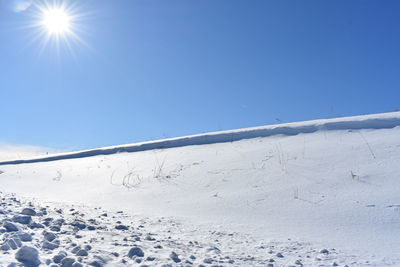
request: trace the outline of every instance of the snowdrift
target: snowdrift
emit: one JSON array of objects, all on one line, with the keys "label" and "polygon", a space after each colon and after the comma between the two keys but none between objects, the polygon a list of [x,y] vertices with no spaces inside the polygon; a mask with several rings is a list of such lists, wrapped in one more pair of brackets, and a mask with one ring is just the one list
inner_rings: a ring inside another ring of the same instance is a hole
[{"label": "snowdrift", "polygon": [[88,157],[100,155],[107,155],[125,152],[137,152],[149,150],[173,148],[194,145],[203,145],[237,141],[245,139],[250,139],[260,137],[267,137],[277,135],[285,135],[289,136],[307,133],[313,133],[318,131],[347,130],[374,129],[382,129],[393,128],[400,125],[400,112],[393,112],[384,114],[364,116],[358,116],[336,119],[318,120],[300,123],[290,123],[268,126],[226,131],[197,135],[148,142],[101,148],[62,154],[47,157],[43,157],[31,159],[0,162],[0,165],[17,164],[41,162]]},{"label": "snowdrift", "polygon": [[48,201],[100,206],[104,208],[149,216],[168,216],[195,223],[230,229],[269,240],[284,240],[288,238],[321,244],[346,250],[353,254],[381,260],[381,266],[388,266],[400,263],[400,194],[400,112],[392,113],[285,124],[222,132],[61,154],[47,157],[5,162],[0,163],[0,190]]}]

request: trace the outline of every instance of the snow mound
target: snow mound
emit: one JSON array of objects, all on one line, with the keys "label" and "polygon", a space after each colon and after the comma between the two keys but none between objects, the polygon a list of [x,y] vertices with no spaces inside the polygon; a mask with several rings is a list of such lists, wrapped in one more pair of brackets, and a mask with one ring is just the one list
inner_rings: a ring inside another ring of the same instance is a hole
[{"label": "snow mound", "polygon": [[[153,219],[144,217],[130,216],[121,211],[109,212],[96,207],[92,208],[53,203],[46,203],[42,207],[35,203],[11,196],[0,192],[2,200],[1,206],[7,207],[7,213],[0,215],[0,222],[10,220],[12,216],[17,215],[23,206],[28,206],[32,209],[37,211],[29,225],[20,224],[18,232],[0,232],[0,237],[6,238],[2,246],[2,255],[0,259],[0,266],[57,266],[137,266],[189,266],[274,266],[299,265],[337,266],[351,262],[353,266],[362,266],[362,260],[355,257],[350,257],[335,249],[317,248],[308,243],[292,241],[288,242],[270,242],[261,240],[256,242],[250,237],[236,232],[228,231],[212,231],[208,228],[195,227],[191,229],[177,221],[166,218]],[[192,233],[185,237],[181,232]],[[26,236],[30,238],[19,238]]]},{"label": "snow mound", "polygon": [[[277,266],[305,265],[310,266],[331,266],[334,262],[342,266],[400,266],[400,260],[400,187],[400,113],[393,113],[286,124],[215,133],[57,155],[53,157],[3,163],[0,167],[0,184],[2,192],[15,193],[23,197],[32,198],[41,203],[48,200],[55,207],[66,205],[100,206],[109,213],[123,211],[125,215],[148,219],[154,222],[152,233],[168,232],[176,221],[182,222],[177,231],[171,232],[169,244],[195,236],[197,241],[213,241],[215,247],[235,250],[228,255],[240,266],[269,265],[265,256],[270,249]],[[6,222],[3,226],[22,232],[26,226],[22,218],[9,215],[15,228]],[[173,260],[184,259],[182,252],[172,248],[163,257],[171,261],[172,266],[178,264]],[[133,220],[128,220],[115,231],[128,231],[134,225]],[[203,265],[216,264],[208,252],[201,257]],[[166,218],[172,219],[167,227],[163,228],[156,223]],[[114,248],[112,242],[105,244],[104,250],[109,251]],[[223,233],[240,233],[233,236],[216,234]],[[257,260],[245,262],[248,256]],[[258,247],[263,247],[262,253],[258,253]],[[279,249],[273,249],[275,241]],[[194,248],[189,253],[197,254]],[[130,247],[123,253],[129,254]]]}]

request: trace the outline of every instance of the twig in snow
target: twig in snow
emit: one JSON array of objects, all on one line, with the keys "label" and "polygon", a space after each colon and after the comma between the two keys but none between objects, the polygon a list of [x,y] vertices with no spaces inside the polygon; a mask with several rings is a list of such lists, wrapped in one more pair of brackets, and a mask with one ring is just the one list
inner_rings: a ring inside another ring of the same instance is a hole
[{"label": "twig in snow", "polygon": [[60,181],[62,177],[62,174],[60,170],[57,170],[57,176],[52,179],[55,181]]},{"label": "twig in snow", "polygon": [[373,158],[376,159],[376,157],[369,143],[366,139],[362,133],[363,132],[359,132],[359,133],[365,142]]}]

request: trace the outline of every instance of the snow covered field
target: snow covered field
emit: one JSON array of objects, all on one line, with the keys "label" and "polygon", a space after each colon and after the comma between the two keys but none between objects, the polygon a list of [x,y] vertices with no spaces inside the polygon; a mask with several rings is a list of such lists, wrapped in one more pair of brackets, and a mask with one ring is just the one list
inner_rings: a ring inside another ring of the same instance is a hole
[{"label": "snow covered field", "polygon": [[[3,243],[14,238],[13,233],[3,229],[7,223],[15,224],[23,232],[33,235],[31,240],[20,244],[38,248],[41,262],[63,253],[76,261],[80,258],[83,265],[136,266],[239,266],[400,266],[400,132],[400,112],[393,113],[286,124],[201,135],[55,155],[48,157],[4,162],[0,164],[0,187],[1,195],[0,218],[3,223],[0,233]],[[29,218],[46,228],[32,228],[32,222],[22,224],[18,222],[22,208],[31,208],[40,214]],[[15,257],[19,248],[18,243],[16,247],[1,251],[0,267],[17,261]],[[49,249],[43,231],[56,233],[54,249]],[[129,254],[138,247],[145,256]],[[76,256],[78,246],[89,255]],[[76,221],[83,223],[85,228],[77,226]],[[72,266],[65,262],[59,266]]]}]

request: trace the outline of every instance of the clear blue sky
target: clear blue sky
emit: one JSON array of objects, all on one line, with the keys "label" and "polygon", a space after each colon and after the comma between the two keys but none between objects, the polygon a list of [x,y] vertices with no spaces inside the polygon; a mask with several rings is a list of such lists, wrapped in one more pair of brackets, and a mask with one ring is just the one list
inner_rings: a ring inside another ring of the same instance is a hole
[{"label": "clear blue sky", "polygon": [[88,46],[77,43],[73,46],[74,57],[63,45],[57,55],[54,46],[49,45],[40,53],[39,42],[28,43],[35,33],[32,29],[20,28],[32,20],[33,6],[23,12],[13,12],[6,3],[13,0],[0,0],[0,111],[1,117],[0,142],[46,146],[62,149],[78,149],[186,135],[218,130],[231,129],[276,123],[278,119],[284,122],[393,111],[400,108],[400,1],[392,0],[320,0],[316,1],[222,0],[78,0],[79,12],[88,14],[79,21],[79,27],[85,30],[78,33]]}]

